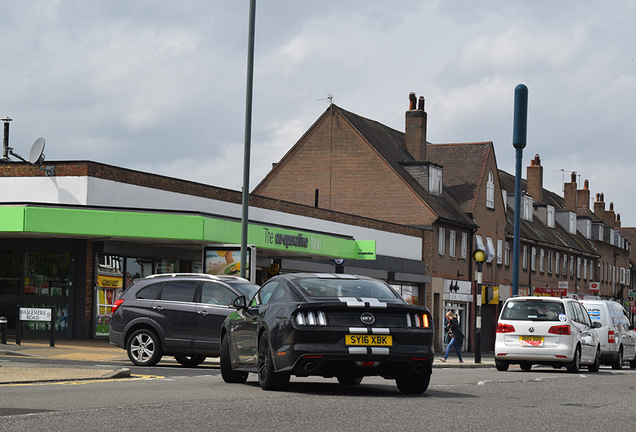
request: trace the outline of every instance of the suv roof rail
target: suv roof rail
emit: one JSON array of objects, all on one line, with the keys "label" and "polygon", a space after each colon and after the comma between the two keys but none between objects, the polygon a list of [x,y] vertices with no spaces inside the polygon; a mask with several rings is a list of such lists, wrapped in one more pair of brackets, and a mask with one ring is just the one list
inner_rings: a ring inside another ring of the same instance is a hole
[{"label": "suv roof rail", "polygon": [[145,279],[150,279],[164,277],[170,277],[174,278],[179,277],[191,277],[208,278],[214,280],[239,280],[249,282],[247,279],[238,276],[226,275],[215,275],[203,273],[165,273],[161,274],[156,274],[150,275],[145,277]]}]

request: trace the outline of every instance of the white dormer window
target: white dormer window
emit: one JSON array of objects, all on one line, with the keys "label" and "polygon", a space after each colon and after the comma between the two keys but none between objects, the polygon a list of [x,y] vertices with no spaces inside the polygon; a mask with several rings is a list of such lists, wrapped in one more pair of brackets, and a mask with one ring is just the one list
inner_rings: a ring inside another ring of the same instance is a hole
[{"label": "white dormer window", "polygon": [[533,199],[531,196],[525,195],[524,197],[523,214],[523,218],[528,221],[532,221],[533,211]]},{"label": "white dormer window", "polygon": [[494,181],[494,177],[492,171],[490,171],[488,175],[487,185],[487,189],[486,206],[491,209],[494,208],[495,188]]},{"label": "white dormer window", "polygon": [[569,223],[568,230],[570,234],[576,234],[576,213],[572,212],[570,212],[569,217]]},{"label": "white dormer window", "polygon": [[442,194],[442,169],[434,166],[429,166],[429,193],[440,195]]},{"label": "white dormer window", "polygon": [[550,228],[555,228],[555,207],[551,206],[552,205],[547,205],[547,226]]},{"label": "white dormer window", "polygon": [[592,235],[592,224],[591,220],[586,220],[586,230],[585,235],[587,239],[590,239]]}]

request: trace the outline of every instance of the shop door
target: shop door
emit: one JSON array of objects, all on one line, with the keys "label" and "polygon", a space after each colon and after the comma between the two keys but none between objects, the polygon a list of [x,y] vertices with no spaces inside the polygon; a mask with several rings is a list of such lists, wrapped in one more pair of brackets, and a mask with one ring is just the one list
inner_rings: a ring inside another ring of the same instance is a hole
[{"label": "shop door", "polygon": [[444,308],[443,327],[443,351],[445,351],[447,347],[448,343],[446,340],[446,312],[451,311],[457,315],[457,319],[463,334],[464,334],[464,338],[461,348],[460,346],[462,352],[466,350],[467,343],[468,339],[468,332],[467,325],[468,321],[466,303],[462,302],[458,303],[446,303]]}]

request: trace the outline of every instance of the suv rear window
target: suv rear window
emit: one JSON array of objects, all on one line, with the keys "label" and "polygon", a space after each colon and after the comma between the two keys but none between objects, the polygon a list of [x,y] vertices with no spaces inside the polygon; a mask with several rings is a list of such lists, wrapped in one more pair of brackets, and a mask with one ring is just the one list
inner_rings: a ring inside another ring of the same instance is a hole
[{"label": "suv rear window", "polygon": [[531,300],[527,301],[509,301],[502,312],[501,319],[508,320],[551,321],[559,321],[559,316],[565,313],[564,305],[560,302],[535,300]]}]

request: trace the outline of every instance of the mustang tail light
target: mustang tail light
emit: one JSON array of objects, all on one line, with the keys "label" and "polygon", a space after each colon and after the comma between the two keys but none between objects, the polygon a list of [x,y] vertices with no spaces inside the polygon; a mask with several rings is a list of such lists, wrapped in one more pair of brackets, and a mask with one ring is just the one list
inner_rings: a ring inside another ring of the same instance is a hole
[{"label": "mustang tail light", "polygon": [[552,334],[565,335],[570,335],[571,333],[571,329],[570,325],[560,325],[556,326],[552,326],[548,331],[548,333]]},{"label": "mustang tail light", "polygon": [[608,330],[608,343],[615,343],[615,332],[612,330]]},{"label": "mustang tail light", "polygon": [[506,333],[515,332],[515,327],[509,324],[499,323],[497,325],[497,333]]},{"label": "mustang tail light", "polygon": [[111,314],[115,313],[115,312],[117,309],[124,301],[123,299],[119,299],[115,301],[112,307]]},{"label": "mustang tail light", "polygon": [[327,321],[325,313],[322,311],[315,312],[313,311],[309,311],[305,312],[298,312],[295,317],[296,325],[303,326],[327,326]]},{"label": "mustang tail light", "polygon": [[406,325],[407,327],[430,328],[430,323],[429,316],[426,314],[416,314],[406,313]]}]

